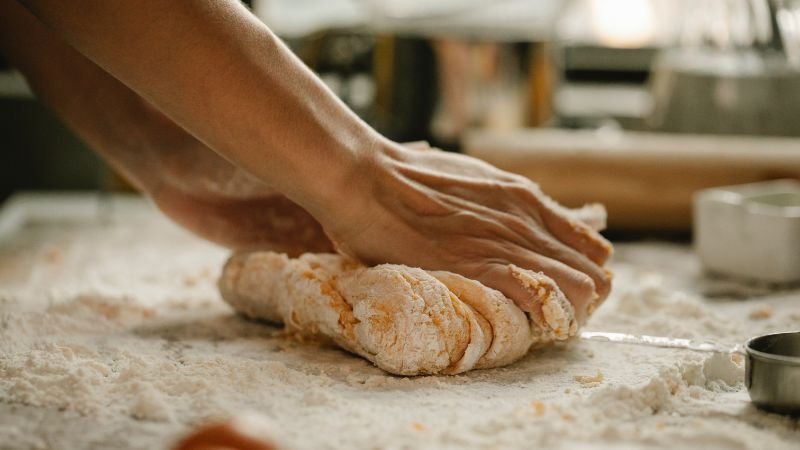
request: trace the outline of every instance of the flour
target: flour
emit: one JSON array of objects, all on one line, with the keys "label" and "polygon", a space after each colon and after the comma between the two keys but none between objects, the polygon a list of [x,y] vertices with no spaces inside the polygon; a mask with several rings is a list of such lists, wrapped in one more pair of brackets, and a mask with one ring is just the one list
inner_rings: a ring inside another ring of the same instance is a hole
[{"label": "flour", "polygon": [[[165,449],[193,427],[207,420],[250,412],[267,423],[252,426],[294,449],[378,448],[677,448],[792,449],[800,439],[797,420],[760,412],[750,405],[743,383],[743,361],[729,355],[579,341],[534,351],[517,363],[501,369],[473,371],[460,376],[392,377],[357,357],[322,343],[302,342],[269,325],[238,318],[216,293],[216,276],[228,252],[196,240],[151,213],[137,219],[120,210],[112,223],[36,223],[0,242],[0,449],[59,449],[104,448]],[[655,334],[710,340],[733,345],[752,335],[789,327],[800,313],[797,291],[776,292],[751,300],[708,300],[691,288],[691,278],[671,279],[675,267],[691,267],[693,260],[688,250],[669,249],[669,268],[660,268],[666,252],[657,246],[633,245],[619,248],[614,293],[588,325],[591,330]],[[757,321],[749,318],[750,310],[769,307],[773,314]]]},{"label": "flour", "polygon": [[655,274],[647,274],[636,280],[630,280],[619,296],[619,302],[615,312],[629,324],[646,334],[688,338],[708,338],[710,334],[725,335],[735,330],[739,325],[723,318],[712,306],[704,302],[701,298],[676,289],[672,289],[662,276]]}]

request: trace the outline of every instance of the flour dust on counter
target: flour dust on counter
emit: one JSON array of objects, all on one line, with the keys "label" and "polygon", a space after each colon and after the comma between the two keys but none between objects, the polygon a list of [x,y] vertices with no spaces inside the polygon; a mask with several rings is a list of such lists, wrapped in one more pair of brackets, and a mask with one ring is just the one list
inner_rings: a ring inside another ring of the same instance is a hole
[{"label": "flour dust on counter", "polygon": [[[141,204],[134,213],[122,204],[107,220],[50,218],[23,221],[0,236],[0,449],[166,449],[197,424],[246,412],[260,416],[271,425],[275,439],[289,449],[518,448],[691,448],[792,449],[800,439],[799,420],[758,411],[750,404],[743,383],[743,361],[726,355],[706,355],[683,350],[613,345],[597,342],[570,341],[532,352],[510,366],[450,376],[401,377],[390,375],[360,358],[329,345],[303,340],[276,327],[239,317],[219,296],[215,284],[228,251],[193,238]],[[796,327],[800,317],[800,292],[767,290],[750,296],[702,296],[704,286],[689,248],[656,244],[625,244],[617,248],[615,290],[586,329],[708,339],[735,345],[752,335]]]}]

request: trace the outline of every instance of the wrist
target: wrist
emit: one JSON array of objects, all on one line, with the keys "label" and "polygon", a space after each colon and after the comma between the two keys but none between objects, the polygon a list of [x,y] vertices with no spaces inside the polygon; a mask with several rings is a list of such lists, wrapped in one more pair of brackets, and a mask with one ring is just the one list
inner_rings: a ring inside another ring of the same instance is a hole
[{"label": "wrist", "polygon": [[362,207],[362,200],[372,189],[372,183],[389,145],[389,141],[370,129],[361,136],[340,140],[334,140],[326,146],[326,150],[320,153],[318,158],[307,159],[298,171],[299,179],[295,180],[287,195],[300,204],[319,220],[323,225],[340,217],[350,216],[353,211]]},{"label": "wrist", "polygon": [[329,170],[324,183],[319,179],[299,184],[317,187],[318,191],[312,195],[313,200],[304,206],[323,226],[330,238],[338,244],[369,226],[380,209],[376,207],[376,199],[381,197],[382,187],[387,178],[391,176],[391,161],[397,159],[398,145],[375,132],[370,140],[357,148],[348,151],[348,156]]}]

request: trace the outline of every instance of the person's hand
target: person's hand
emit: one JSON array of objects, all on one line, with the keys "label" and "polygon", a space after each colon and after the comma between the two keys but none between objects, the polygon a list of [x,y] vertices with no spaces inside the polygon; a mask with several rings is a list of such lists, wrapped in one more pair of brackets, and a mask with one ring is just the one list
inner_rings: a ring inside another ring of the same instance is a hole
[{"label": "person's hand", "polygon": [[155,202],[159,209],[181,226],[208,240],[233,249],[267,250],[285,253],[294,256],[307,252],[333,252],[333,246],[316,220],[303,209],[280,194],[273,194],[244,198],[219,197],[184,191],[165,184],[162,188],[152,194]]},{"label": "person's hand", "polygon": [[286,253],[293,256],[306,252],[333,252],[333,247],[319,223],[305,210],[255,177],[230,163],[196,140],[187,136],[169,142],[160,141],[153,147],[161,150],[153,153],[159,181],[146,189],[160,210],[176,222],[200,236],[213,242],[235,249],[259,249]]},{"label": "person's hand", "polygon": [[544,273],[556,281],[574,306],[580,322],[586,317],[586,309],[607,297],[610,287],[610,273],[603,268],[611,253],[611,245],[583,220],[592,219],[598,227],[596,219],[604,213],[596,207],[575,211],[567,210],[548,198],[535,184],[523,177],[506,172],[471,157],[438,151],[417,151],[388,142],[366,160],[348,190],[342,193],[340,203],[319,218],[339,250],[367,264],[388,262],[458,273],[501,291],[526,311],[535,308],[531,297],[514,279],[508,269],[509,264]]},{"label": "person's hand", "polygon": [[[158,182],[147,189],[157,206],[174,221],[205,239],[238,250],[270,250],[296,256],[306,252],[334,252],[333,245],[318,222],[304,209],[247,172],[235,166],[195,139],[182,133],[177,135],[173,127],[167,126],[165,132],[154,138],[151,147],[158,151],[151,152],[154,167],[158,167]],[[424,142],[412,142],[403,145],[411,149],[423,150],[431,148]]]}]

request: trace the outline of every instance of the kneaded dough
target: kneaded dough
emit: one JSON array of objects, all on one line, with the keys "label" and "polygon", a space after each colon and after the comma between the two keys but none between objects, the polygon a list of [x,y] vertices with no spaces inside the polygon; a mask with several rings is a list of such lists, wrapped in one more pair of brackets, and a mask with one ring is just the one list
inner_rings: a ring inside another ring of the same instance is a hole
[{"label": "kneaded dough", "polygon": [[365,358],[387,372],[400,375],[455,374],[478,368],[489,368],[507,365],[521,358],[532,346],[565,339],[576,334],[578,328],[572,307],[554,281],[544,275],[511,265],[508,269],[516,280],[535,297],[540,308],[533,313],[525,313],[500,292],[457,274],[388,264],[367,268],[334,254],[305,254],[296,259],[272,252],[235,253],[225,264],[219,283],[221,295],[237,312],[253,318],[284,324],[291,331],[304,335],[329,339],[345,349]]}]

